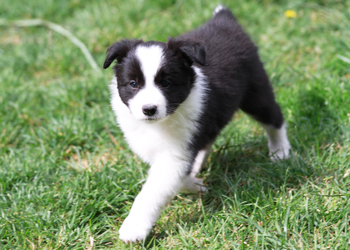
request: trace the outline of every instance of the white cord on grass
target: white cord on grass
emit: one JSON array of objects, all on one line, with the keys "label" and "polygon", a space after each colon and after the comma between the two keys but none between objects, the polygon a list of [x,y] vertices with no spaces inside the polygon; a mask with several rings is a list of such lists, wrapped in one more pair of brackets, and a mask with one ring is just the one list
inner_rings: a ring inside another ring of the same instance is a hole
[{"label": "white cord on grass", "polygon": [[20,27],[35,26],[44,26],[64,36],[69,39],[72,43],[79,47],[82,52],[89,63],[94,70],[101,74],[102,73],[100,69],[87,48],[83,42],[82,42],[75,36],[70,32],[59,25],[54,23],[39,19],[19,20],[13,21],[9,21],[1,19],[0,20],[0,26],[10,26],[12,25]]}]

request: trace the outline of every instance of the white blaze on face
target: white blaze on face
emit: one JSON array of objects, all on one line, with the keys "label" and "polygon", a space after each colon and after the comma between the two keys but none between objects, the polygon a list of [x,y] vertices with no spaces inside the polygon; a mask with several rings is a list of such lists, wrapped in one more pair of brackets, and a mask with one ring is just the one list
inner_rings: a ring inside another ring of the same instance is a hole
[{"label": "white blaze on face", "polygon": [[167,103],[165,97],[160,90],[155,84],[154,80],[157,72],[162,64],[163,49],[159,46],[154,45],[149,47],[141,46],[137,47],[135,54],[138,59],[140,63],[141,70],[143,73],[145,80],[145,85],[133,98],[129,100],[129,107],[132,113],[135,118],[140,120],[150,118],[144,114],[142,109],[144,105],[155,105],[157,108],[157,112],[153,117],[157,119],[161,119],[166,117],[166,105]]}]

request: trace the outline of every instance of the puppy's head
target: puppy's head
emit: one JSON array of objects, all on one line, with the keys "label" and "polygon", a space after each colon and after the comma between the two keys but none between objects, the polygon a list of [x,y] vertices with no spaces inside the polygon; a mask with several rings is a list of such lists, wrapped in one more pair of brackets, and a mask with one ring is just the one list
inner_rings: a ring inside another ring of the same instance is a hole
[{"label": "puppy's head", "polygon": [[183,41],[169,38],[166,43],[152,41],[148,42],[144,42],[141,40],[123,40],[112,45],[107,51],[107,56],[104,65],[105,69],[109,67],[114,60],[117,60],[117,64],[113,67],[117,79],[119,95],[124,104],[128,106],[134,117],[139,120],[152,121],[159,121],[163,120],[175,112],[181,103],[183,103],[189,95],[195,80],[195,72],[192,66],[195,63],[205,66],[206,60],[205,48],[200,44],[195,42]]}]

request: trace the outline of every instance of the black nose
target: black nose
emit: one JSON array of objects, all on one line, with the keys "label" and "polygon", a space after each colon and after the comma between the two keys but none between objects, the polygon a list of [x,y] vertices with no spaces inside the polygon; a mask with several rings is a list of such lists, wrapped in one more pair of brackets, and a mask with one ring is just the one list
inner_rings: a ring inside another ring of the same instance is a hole
[{"label": "black nose", "polygon": [[146,106],[145,104],[142,108],[143,113],[148,116],[153,116],[157,111],[157,107],[156,105],[148,104]]}]

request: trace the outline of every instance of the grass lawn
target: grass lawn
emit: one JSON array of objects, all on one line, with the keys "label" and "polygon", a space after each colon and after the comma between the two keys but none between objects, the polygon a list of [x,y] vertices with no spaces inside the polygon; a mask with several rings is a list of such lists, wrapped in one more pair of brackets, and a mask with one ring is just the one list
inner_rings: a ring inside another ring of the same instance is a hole
[{"label": "grass lawn", "polygon": [[[273,163],[268,158],[267,140],[261,128],[239,111],[218,138],[204,170],[201,174],[210,190],[208,194],[196,197],[180,194],[169,205],[145,242],[128,246],[118,239],[118,230],[146,178],[148,166],[132,153],[123,139],[109,104],[108,84],[112,76],[111,68],[100,73],[93,70],[78,47],[62,35],[44,27],[19,27],[12,25],[0,25],[0,249],[254,249],[350,249],[350,0],[320,0],[302,1],[263,0],[259,1],[177,0],[104,0],[33,0],[24,2],[19,0],[0,0],[0,19],[13,20],[40,18],[60,25],[80,39],[88,48],[98,65],[102,68],[107,47],[121,38],[138,38],[165,41],[168,36],[175,36],[198,26],[210,18],[213,10],[220,2],[231,8],[239,21],[259,47],[259,51],[288,124],[288,133],[293,150],[290,160]],[[285,16],[285,10],[295,10],[296,18]]]}]

